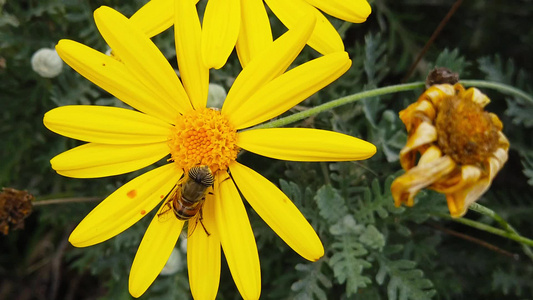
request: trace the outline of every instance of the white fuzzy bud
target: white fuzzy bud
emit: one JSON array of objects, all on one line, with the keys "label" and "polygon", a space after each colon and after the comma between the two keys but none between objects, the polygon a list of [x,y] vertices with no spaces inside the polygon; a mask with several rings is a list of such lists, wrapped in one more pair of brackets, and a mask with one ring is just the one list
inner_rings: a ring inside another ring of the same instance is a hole
[{"label": "white fuzzy bud", "polygon": [[54,49],[42,48],[35,52],[32,57],[31,60],[32,69],[42,77],[47,78],[51,78],[55,77],[61,73],[63,64],[62,60]]},{"label": "white fuzzy bud", "polygon": [[183,268],[184,262],[182,256],[183,256],[177,248],[174,248],[167,262],[162,270],[161,269],[160,275],[172,275],[178,272]]},{"label": "white fuzzy bud", "polygon": [[207,107],[212,108],[221,108],[227,95],[226,91],[225,90],[221,85],[213,83],[210,83],[209,86],[207,103]]}]

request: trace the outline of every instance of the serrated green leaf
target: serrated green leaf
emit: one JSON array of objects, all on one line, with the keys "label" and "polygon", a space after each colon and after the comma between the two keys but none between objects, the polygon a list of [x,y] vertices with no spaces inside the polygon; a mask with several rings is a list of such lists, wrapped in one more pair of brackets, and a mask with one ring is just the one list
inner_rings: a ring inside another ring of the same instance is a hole
[{"label": "serrated green leaf", "polygon": [[327,289],[332,287],[332,282],[328,278],[328,277],[321,273],[322,262],[315,262],[317,263],[304,264],[300,264],[296,265],[295,269],[302,274],[299,281],[293,283],[291,287],[292,291],[297,292],[293,298],[293,299],[310,300],[314,299],[323,300],[327,300],[327,295],[324,289],[325,287]]},{"label": "serrated green leaf", "polygon": [[389,176],[385,181],[383,191],[378,180],[374,179],[372,182],[371,187],[364,187],[360,188],[363,195],[358,204],[352,211],[355,218],[358,222],[365,224],[376,224],[376,214],[379,218],[383,219],[388,217],[390,213],[397,214],[403,211],[405,208],[398,208],[394,207],[394,202],[390,190],[390,186],[393,180],[393,176]]},{"label": "serrated green leaf", "polygon": [[387,284],[387,294],[389,300],[418,300],[429,299],[435,296],[436,292],[433,288],[433,283],[428,279],[424,277],[424,272],[416,268],[416,262],[404,259],[396,260],[391,260],[382,255],[378,255],[378,260],[380,267],[376,276],[376,281],[379,284],[384,284],[388,276],[389,280]]},{"label": "serrated green leaf", "polygon": [[435,61],[431,68],[439,67],[443,67],[447,68],[456,73],[460,73],[460,77],[464,75],[464,71],[470,64],[466,62],[464,57],[460,55],[459,51],[460,50],[456,48],[451,51],[449,49],[445,48],[438,56]]},{"label": "serrated green leaf", "polygon": [[330,224],[334,224],[338,222],[339,218],[347,214],[348,208],[346,207],[344,198],[339,194],[339,192],[329,185],[323,185],[317,192],[315,196],[315,200],[318,206],[320,216],[326,220]]}]

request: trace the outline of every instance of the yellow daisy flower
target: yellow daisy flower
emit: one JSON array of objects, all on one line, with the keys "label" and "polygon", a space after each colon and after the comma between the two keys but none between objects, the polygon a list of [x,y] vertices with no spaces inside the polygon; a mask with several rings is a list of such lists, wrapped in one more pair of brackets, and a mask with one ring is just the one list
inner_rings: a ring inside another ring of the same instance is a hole
[{"label": "yellow daisy flower", "polygon": [[427,187],[446,195],[449,210],[452,217],[460,217],[465,214],[470,204],[476,201],[490,186],[494,177],[507,161],[509,142],[502,132],[502,123],[495,114],[484,112],[483,107],[489,103],[490,99],[476,88],[465,89],[458,83],[454,85],[446,84],[433,85],[424,92],[415,103],[400,112],[400,117],[408,131],[407,143],[400,153],[400,163],[407,172],[393,181],[391,189],[396,206],[403,204],[411,207],[414,203],[414,196],[422,189]]},{"label": "yellow daisy flower", "polygon": [[[273,40],[268,16],[262,0],[208,0],[203,19],[201,37],[201,50],[203,61],[208,68],[220,68],[224,65],[235,46],[242,65],[244,66],[251,60],[253,56],[261,52]],[[371,13],[371,7],[366,0],[265,0],[266,4],[288,29],[298,26],[300,19],[307,15],[314,15],[317,20],[312,34],[308,41],[309,45],[322,54],[344,51],[344,44],[339,34],[330,22],[320,11],[322,11],[335,17],[353,23],[363,23]],[[174,20],[174,2],[186,2],[174,0],[151,0],[130,18],[149,36],[153,36],[170,27]],[[199,0],[189,0],[195,3]]]},{"label": "yellow daisy flower", "polygon": [[[134,171],[159,161],[170,153],[170,163],[154,169],[126,183],[100,203],[72,232],[69,241],[76,247],[91,246],[113,237],[137,222],[161,202],[185,173],[195,166],[208,166],[214,175],[213,190],[207,194],[202,210],[202,227],[189,226],[187,257],[191,292],[195,299],[214,299],[217,293],[220,274],[221,246],[238,290],[244,299],[259,299],[261,285],[259,259],[254,237],[240,193],[261,217],[289,246],[306,259],[316,262],[324,253],[323,246],[310,224],[291,201],[273,184],[256,172],[236,161],[237,152],[242,149],[276,159],[300,161],[345,161],[365,159],[373,155],[377,149],[372,144],[347,135],[318,129],[294,128],[255,129],[250,127],[278,116],[341,76],[352,65],[346,52],[339,52],[326,55],[284,72],[305,45],[314,28],[315,21],[312,17],[303,19],[300,24],[270,44],[243,69],[232,86],[221,110],[206,108],[208,73],[197,72],[204,69],[198,57],[200,24],[193,2],[176,1],[176,48],[184,87],[169,63],[145,33],[136,24],[111,8],[101,7],[94,12],[96,25],[115,55],[111,57],[71,40],[61,40],[56,47],[61,58],[79,73],[137,110],[98,106],[63,106],[45,113],[44,123],[50,130],[88,143],[60,154],[51,160],[52,167],[61,175],[80,178],[104,177]],[[164,201],[146,231],[132,265],[129,282],[130,293],[135,297],[142,295],[156,278],[170,256],[185,222],[175,217],[160,218],[169,208],[168,201]]]}]

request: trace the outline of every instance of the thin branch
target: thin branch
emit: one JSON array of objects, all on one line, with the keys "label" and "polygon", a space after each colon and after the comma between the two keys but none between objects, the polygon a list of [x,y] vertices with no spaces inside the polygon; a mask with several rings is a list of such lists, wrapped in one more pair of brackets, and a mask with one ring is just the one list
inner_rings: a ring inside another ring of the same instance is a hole
[{"label": "thin branch", "polygon": [[449,20],[454,14],[462,3],[464,0],[457,0],[454,4],[450,9],[445,17],[441,21],[438,26],[435,30],[418,55],[405,76],[401,81],[403,82],[407,81],[414,71],[416,67],[422,58],[436,39]]},{"label": "thin branch", "polygon": [[58,204],[76,203],[91,202],[100,201],[103,199],[99,197],[74,197],[72,198],[63,198],[55,199],[43,200],[35,201],[33,202],[33,206],[40,206]]},{"label": "thin branch", "polygon": [[519,255],[514,253],[509,252],[498,247],[494,245],[480,239],[446,228],[436,224],[430,223],[428,225],[434,228],[447,234],[452,235],[457,237],[474,243],[493,251],[510,257],[516,260],[519,260]]}]

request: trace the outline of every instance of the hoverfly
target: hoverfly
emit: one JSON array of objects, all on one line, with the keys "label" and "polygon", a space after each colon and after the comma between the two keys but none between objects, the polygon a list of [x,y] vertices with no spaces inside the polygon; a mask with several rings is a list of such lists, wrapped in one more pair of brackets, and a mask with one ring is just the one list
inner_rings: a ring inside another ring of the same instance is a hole
[{"label": "hoverfly", "polygon": [[[166,195],[164,199],[168,208],[162,210],[157,216],[160,220],[172,210],[177,219],[184,221],[189,220],[199,214],[198,218],[194,224],[195,228],[199,220],[202,225],[208,236],[209,234],[202,222],[202,207],[207,193],[207,189],[213,186],[214,182],[214,177],[209,167],[205,165],[198,166],[192,167],[186,175],[181,179],[177,183],[170,192]],[[189,232],[193,233],[194,228]]]}]

